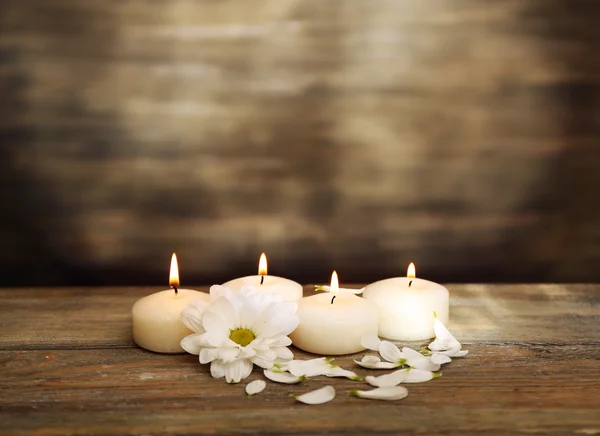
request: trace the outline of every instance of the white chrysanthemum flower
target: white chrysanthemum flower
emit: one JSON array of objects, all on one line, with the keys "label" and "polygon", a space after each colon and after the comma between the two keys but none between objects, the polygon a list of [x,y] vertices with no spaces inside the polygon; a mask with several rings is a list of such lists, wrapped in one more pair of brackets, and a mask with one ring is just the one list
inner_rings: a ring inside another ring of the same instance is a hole
[{"label": "white chrysanthemum flower", "polygon": [[248,376],[251,372],[254,364],[266,369],[271,369],[276,362],[287,361],[293,358],[292,352],[287,347],[292,343],[288,336],[297,326],[299,321],[296,315],[297,303],[284,301],[282,296],[274,294],[257,294],[253,286],[245,286],[239,291],[235,292],[223,286],[213,286],[210,291],[211,301],[204,306],[196,304],[189,307],[182,313],[182,319],[185,325],[195,332],[181,340],[182,348],[192,354],[199,355],[200,364],[211,363],[211,375],[216,378],[225,377],[228,383],[237,383]]}]

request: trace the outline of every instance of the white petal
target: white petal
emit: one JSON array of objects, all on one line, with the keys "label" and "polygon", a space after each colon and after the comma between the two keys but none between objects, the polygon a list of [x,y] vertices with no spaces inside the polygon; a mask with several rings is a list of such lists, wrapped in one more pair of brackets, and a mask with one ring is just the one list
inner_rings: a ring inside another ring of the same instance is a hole
[{"label": "white petal", "polygon": [[192,302],[181,314],[181,319],[184,325],[191,330],[197,333],[204,333],[205,331],[202,325],[202,315],[208,303],[204,301],[201,300]]},{"label": "white petal", "polygon": [[235,347],[223,347],[218,349],[218,358],[224,362],[224,363],[228,363],[236,359],[240,353],[240,352],[239,348]]},{"label": "white petal", "polygon": [[225,320],[218,314],[207,309],[204,313],[202,318],[202,322],[203,326],[207,333],[214,333],[218,334],[222,336],[228,336],[229,331],[233,326],[228,325]]},{"label": "white petal", "polygon": [[455,339],[448,329],[446,327],[439,319],[436,315],[434,318],[434,325],[433,325],[435,336],[440,342],[445,343]]},{"label": "white petal", "polygon": [[452,361],[451,357],[447,355],[440,352],[433,352],[430,357],[432,362],[439,365],[448,363]]},{"label": "white petal", "polygon": [[220,361],[216,360],[212,362],[210,367],[211,375],[214,378],[223,378],[225,375],[225,366]]},{"label": "white petal", "polygon": [[267,341],[268,345],[272,347],[286,347],[291,345],[292,343],[291,339],[287,336],[280,335],[272,338],[269,338]]},{"label": "white petal", "polygon": [[452,353],[452,357],[462,357],[466,356],[469,352],[468,350],[461,350],[459,351],[458,351],[453,354]]},{"label": "white petal", "polygon": [[263,372],[265,377],[275,382],[287,384],[295,384],[300,382],[306,379],[304,376],[298,377],[291,374],[287,372],[278,371],[264,370]]},{"label": "white petal", "polygon": [[371,376],[367,376],[365,380],[371,385],[377,387],[392,387],[396,386],[401,383],[406,379],[407,375],[406,370],[400,370],[387,374],[377,377]]},{"label": "white petal", "polygon": [[238,383],[243,379],[249,376],[252,371],[253,364],[250,360],[244,359],[239,359],[232,362],[222,364],[225,366],[225,378],[228,383]]},{"label": "white petal", "polygon": [[399,400],[404,398],[409,394],[406,388],[399,386],[394,387],[378,388],[369,391],[355,390],[350,391],[349,395],[361,398],[377,400],[385,400],[390,401]]},{"label": "white petal", "polygon": [[401,350],[405,360],[406,360],[406,364],[416,369],[420,369],[430,371],[436,371],[440,369],[440,364],[433,362],[430,356],[426,356],[411,348],[405,347]]},{"label": "white petal", "polygon": [[359,376],[355,373],[352,371],[346,370],[338,366],[333,366],[325,375],[328,377],[343,377],[356,381],[362,381],[363,378]]},{"label": "white petal", "polygon": [[212,312],[219,315],[224,321],[228,329],[232,328],[234,326],[239,326],[240,322],[238,318],[237,313],[232,300],[231,300],[226,297],[222,296],[211,302],[206,308],[204,312]]},{"label": "white petal", "polygon": [[288,360],[292,360],[294,356],[292,351],[288,348],[286,347],[275,347],[277,348],[273,348],[273,350],[276,354],[277,357],[280,358]]},{"label": "white petal", "polygon": [[385,340],[382,340],[379,346],[379,353],[386,361],[396,363],[400,363],[404,357],[397,346],[390,342]]},{"label": "white petal", "polygon": [[247,384],[245,390],[248,396],[251,396],[261,392],[266,388],[266,382],[263,380],[255,380]]},{"label": "white petal", "polygon": [[380,358],[376,356],[370,355],[365,355],[360,361],[354,360],[359,366],[370,369],[391,369],[399,367],[400,365],[396,363],[386,362],[382,362]]},{"label": "white petal", "polygon": [[432,379],[440,377],[442,373],[434,373],[430,371],[423,370],[417,369],[409,368],[402,371],[406,371],[406,377],[402,383],[420,383],[432,380]]},{"label": "white petal", "polygon": [[199,355],[202,345],[203,341],[201,339],[202,334],[198,333],[194,333],[187,336],[182,339],[180,344],[183,349],[190,354]]},{"label": "white petal", "polygon": [[204,364],[209,363],[217,359],[218,357],[219,349],[215,348],[202,348],[200,351],[199,356],[199,360],[201,364]]},{"label": "white petal", "polygon": [[332,365],[330,364],[331,360],[327,360],[323,357],[309,360],[293,360],[288,363],[287,370],[292,374],[296,376],[302,376],[311,377],[320,375],[324,375],[330,371]]},{"label": "white petal", "polygon": [[274,366],[275,361],[263,358],[259,356],[255,356],[249,359],[254,363],[252,364],[254,364],[264,369],[272,369]]},{"label": "white petal", "polygon": [[331,401],[335,398],[335,389],[331,386],[327,386],[317,390],[309,392],[299,396],[292,395],[296,400],[306,404],[314,405],[315,404],[320,404]]},{"label": "white petal", "polygon": [[368,332],[363,335],[361,339],[361,345],[367,349],[374,351],[379,351],[379,347],[381,342],[377,334],[377,332]]},{"label": "white petal", "polygon": [[269,338],[282,335],[286,336],[292,333],[298,327],[299,319],[296,315],[297,307],[297,303],[293,302],[282,302],[278,303],[270,303],[255,321],[252,327],[257,333],[260,336]]},{"label": "white petal", "polygon": [[204,347],[220,347],[224,342],[230,341],[228,337],[220,333],[216,332],[209,332],[207,331],[201,335],[198,339],[199,343]]},{"label": "white petal", "polygon": [[239,353],[237,357],[240,358],[249,359],[255,356],[256,356],[256,352],[253,348],[249,347],[239,347],[240,352]]}]

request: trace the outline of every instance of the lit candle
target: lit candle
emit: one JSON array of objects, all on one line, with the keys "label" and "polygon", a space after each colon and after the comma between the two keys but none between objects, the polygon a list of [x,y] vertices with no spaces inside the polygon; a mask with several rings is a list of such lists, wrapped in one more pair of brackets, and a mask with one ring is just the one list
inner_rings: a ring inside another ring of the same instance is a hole
[{"label": "lit candle", "polygon": [[330,287],[323,287],[327,292],[304,298],[299,301],[297,313],[299,324],[295,331],[290,335],[294,346],[311,353],[322,355],[340,355],[356,353],[365,349],[361,344],[361,338],[365,333],[377,333],[378,323],[377,309],[368,301],[353,294],[362,292],[362,290],[340,290],[336,271],[333,271]]},{"label": "lit candle", "polygon": [[237,291],[245,285],[253,285],[259,293],[270,293],[282,295],[285,301],[299,301],[303,295],[303,289],[301,285],[294,281],[284,278],[267,274],[267,261],[265,253],[262,253],[259,261],[258,275],[247,276],[228,281],[222,285],[232,290]]},{"label": "lit candle", "polygon": [[135,303],[132,308],[133,328],[133,335],[135,343],[141,347],[151,351],[162,353],[180,353],[185,351],[179,346],[182,339],[192,333],[181,321],[181,313],[191,302],[199,300],[209,301],[209,294],[188,289],[179,289],[179,276],[176,256],[174,252],[171,260],[170,279],[169,283],[172,289],[161,291],[142,298]]},{"label": "lit candle", "polygon": [[363,293],[363,297],[373,303],[379,311],[379,336],[393,340],[416,341],[429,339],[435,336],[433,329],[434,311],[443,323],[447,325],[449,313],[449,292],[444,286],[430,281],[416,278],[415,267],[411,262],[407,272],[407,277],[400,277],[383,280],[368,285]]}]

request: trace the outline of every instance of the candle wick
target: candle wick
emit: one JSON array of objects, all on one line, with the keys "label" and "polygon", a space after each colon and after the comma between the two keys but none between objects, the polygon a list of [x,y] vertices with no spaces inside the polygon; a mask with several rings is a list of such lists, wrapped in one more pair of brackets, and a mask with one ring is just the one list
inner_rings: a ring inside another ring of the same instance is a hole
[{"label": "candle wick", "polygon": [[263,285],[265,276],[263,274],[261,277],[260,285]]},{"label": "candle wick", "polygon": [[411,287],[412,283],[412,280],[411,280],[408,285],[408,287]]},{"label": "candle wick", "polygon": [[333,304],[334,300],[336,297],[336,295],[334,295],[331,300],[331,304]]},{"label": "candle wick", "polygon": [[178,294],[178,290],[176,286],[172,286],[172,288],[174,289],[176,296]]}]

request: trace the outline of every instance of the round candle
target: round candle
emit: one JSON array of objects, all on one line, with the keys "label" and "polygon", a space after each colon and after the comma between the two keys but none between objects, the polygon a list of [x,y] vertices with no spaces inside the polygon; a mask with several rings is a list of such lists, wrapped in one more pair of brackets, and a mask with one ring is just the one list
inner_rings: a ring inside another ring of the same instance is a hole
[{"label": "round candle", "polygon": [[176,257],[173,253],[171,264],[171,274],[170,283],[173,289],[161,291],[142,298],[135,303],[132,308],[133,336],[135,343],[141,347],[151,351],[162,353],[181,353],[185,351],[179,346],[182,339],[192,333],[181,321],[181,313],[190,303],[200,300],[208,301],[211,297],[206,293],[188,289],[176,289],[179,284]]},{"label": "round candle", "polygon": [[415,265],[411,263],[406,277],[398,277],[379,281],[367,286],[363,294],[364,298],[374,304],[379,312],[379,336],[392,340],[415,341],[425,340],[435,337],[433,328],[434,312],[443,323],[447,325],[449,314],[449,292],[444,286],[430,281],[415,278]]},{"label": "round candle", "polygon": [[294,346],[308,352],[321,355],[340,355],[356,353],[365,349],[361,344],[361,339],[364,334],[377,332],[378,324],[378,316],[376,308],[368,301],[351,293],[339,291],[336,283],[337,275],[334,271],[330,291],[301,299],[298,303],[297,315],[299,319],[299,325],[290,337]]},{"label": "round candle", "polygon": [[282,295],[285,301],[289,301],[296,302],[302,299],[303,293],[302,285],[294,281],[284,278],[267,274],[267,262],[265,253],[262,253],[260,257],[258,275],[247,276],[228,281],[222,285],[232,290],[237,291],[245,285],[253,285],[259,293],[270,293]]}]

